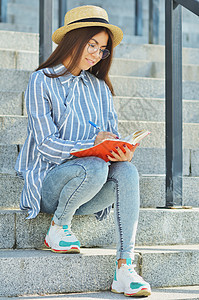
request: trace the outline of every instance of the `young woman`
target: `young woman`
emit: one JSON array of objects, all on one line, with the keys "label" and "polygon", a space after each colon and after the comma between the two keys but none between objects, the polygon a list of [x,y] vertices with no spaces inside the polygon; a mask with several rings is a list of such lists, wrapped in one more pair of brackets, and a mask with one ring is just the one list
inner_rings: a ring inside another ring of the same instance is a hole
[{"label": "young woman", "polygon": [[[83,6],[72,9],[65,15],[65,25],[54,32],[52,39],[58,46],[49,58],[32,74],[25,94],[28,117],[27,137],[16,163],[16,170],[24,179],[24,187],[22,192],[20,208],[29,212],[28,219],[35,218],[40,211],[54,215],[45,239],[45,245],[55,252],[66,253],[80,252],[80,243],[70,229],[71,221],[74,214],[78,215],[95,214],[98,220],[104,220],[114,202],[114,210],[117,245],[116,269],[112,286],[112,292],[135,296],[147,296],[151,294],[150,286],[135,271],[133,266],[135,238],[138,221],[139,207],[139,182],[138,173],[131,161],[137,145],[131,150],[126,147],[125,153],[119,148],[110,152],[108,163],[97,157],[91,157],[77,158],[70,154],[72,150],[85,149],[97,144],[107,138],[118,139],[117,118],[113,105],[113,88],[108,76],[113,53],[113,48],[121,42],[123,35],[121,29],[109,23],[106,11],[100,7],[92,6]],[[97,129],[89,124],[90,120],[99,126],[101,130]]]}]

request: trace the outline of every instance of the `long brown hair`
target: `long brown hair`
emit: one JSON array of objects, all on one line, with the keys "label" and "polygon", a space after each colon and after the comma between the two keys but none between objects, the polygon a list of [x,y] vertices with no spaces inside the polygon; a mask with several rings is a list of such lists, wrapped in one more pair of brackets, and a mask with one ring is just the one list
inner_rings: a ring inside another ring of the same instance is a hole
[{"label": "long brown hair", "polygon": [[[98,26],[96,27],[87,27],[75,29],[67,33],[56,48],[52,53],[48,59],[39,66],[36,70],[37,71],[44,68],[48,67],[52,67],[57,65],[61,63],[69,57],[71,57],[70,63],[67,67],[67,70],[60,74],[44,74],[47,76],[53,78],[61,76],[73,71],[80,61],[84,49],[86,45],[93,36],[103,31],[107,32],[109,36],[108,43],[106,48],[110,51],[110,55],[106,59],[98,61],[98,63],[88,70],[92,74],[93,74],[98,78],[104,80],[108,86],[113,96],[114,94],[114,90],[108,75],[111,66],[113,54],[112,33],[107,28]],[[72,58],[71,53],[73,53]]]}]

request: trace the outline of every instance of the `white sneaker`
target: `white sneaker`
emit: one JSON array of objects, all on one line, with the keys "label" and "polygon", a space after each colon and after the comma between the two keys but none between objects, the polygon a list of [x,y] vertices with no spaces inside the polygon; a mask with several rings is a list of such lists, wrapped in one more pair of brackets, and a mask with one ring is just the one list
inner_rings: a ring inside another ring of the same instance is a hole
[{"label": "white sneaker", "polygon": [[44,244],[49,248],[51,248],[50,250],[54,252],[63,253],[80,253],[80,243],[73,233],[69,230],[69,226],[67,225],[59,226],[54,223],[54,221],[52,221],[49,229],[47,234],[45,238]]},{"label": "white sneaker", "polygon": [[125,296],[132,296],[136,297],[141,296],[147,296],[151,295],[151,289],[149,283],[145,282],[143,278],[137,274],[135,270],[134,269],[135,265],[134,265],[130,264],[122,264],[122,265],[119,270],[117,265],[116,268],[113,282],[111,286],[111,291],[115,293],[124,293]]}]

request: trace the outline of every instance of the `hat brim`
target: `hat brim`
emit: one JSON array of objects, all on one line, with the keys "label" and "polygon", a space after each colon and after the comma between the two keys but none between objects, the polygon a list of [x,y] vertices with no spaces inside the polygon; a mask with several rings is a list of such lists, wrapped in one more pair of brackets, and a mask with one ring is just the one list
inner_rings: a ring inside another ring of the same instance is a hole
[{"label": "hat brim", "polygon": [[53,33],[52,38],[52,39],[54,43],[59,44],[62,39],[66,33],[75,29],[86,27],[91,27],[98,26],[107,28],[112,32],[113,36],[113,47],[115,47],[121,42],[123,38],[123,34],[122,30],[118,27],[114,25],[102,23],[100,22],[79,22],[65,26],[63,26],[59,28]]}]

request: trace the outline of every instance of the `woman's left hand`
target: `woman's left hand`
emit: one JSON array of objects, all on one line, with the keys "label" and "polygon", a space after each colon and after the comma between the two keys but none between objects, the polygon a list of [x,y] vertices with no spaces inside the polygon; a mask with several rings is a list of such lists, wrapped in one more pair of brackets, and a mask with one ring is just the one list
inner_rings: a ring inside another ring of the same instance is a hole
[{"label": "woman's left hand", "polygon": [[119,161],[128,161],[130,162],[132,160],[134,153],[136,149],[140,144],[136,144],[131,150],[125,145],[122,147],[124,147],[126,152],[124,153],[119,147],[117,148],[116,149],[118,153],[117,153],[113,151],[112,150],[111,154],[113,156],[115,157],[111,157],[108,155],[107,156],[109,160],[114,162]]}]

